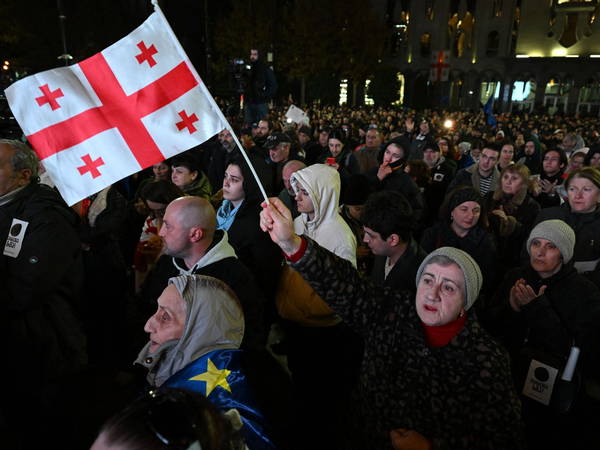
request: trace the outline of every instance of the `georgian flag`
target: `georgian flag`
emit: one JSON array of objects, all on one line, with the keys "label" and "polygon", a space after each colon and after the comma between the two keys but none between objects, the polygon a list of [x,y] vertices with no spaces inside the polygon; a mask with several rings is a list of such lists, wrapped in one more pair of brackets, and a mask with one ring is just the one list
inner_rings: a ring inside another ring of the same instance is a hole
[{"label": "georgian flag", "polygon": [[17,121],[65,200],[71,205],[101,190],[112,183],[201,143],[228,126],[221,112],[190,62],[161,11],[157,9],[144,23],[130,34],[103,51],[75,65],[42,72],[15,82],[5,91],[7,99]]},{"label": "georgian flag", "polygon": [[433,52],[431,57],[430,72],[430,76],[429,78],[431,82],[442,81],[448,81],[449,77],[449,70],[450,66],[449,61],[449,51],[441,51]]}]

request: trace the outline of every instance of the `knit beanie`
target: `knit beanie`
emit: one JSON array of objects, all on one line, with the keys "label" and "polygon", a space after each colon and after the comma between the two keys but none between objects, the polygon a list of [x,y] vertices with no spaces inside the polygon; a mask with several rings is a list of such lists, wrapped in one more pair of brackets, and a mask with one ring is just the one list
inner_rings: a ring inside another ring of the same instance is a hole
[{"label": "knit beanie", "polygon": [[481,205],[482,201],[480,194],[472,187],[464,187],[456,190],[452,195],[449,201],[448,206],[448,213],[451,213],[456,207],[465,202],[473,201]]},{"label": "knit beanie", "polygon": [[464,276],[465,306],[465,311],[469,309],[474,303],[478,297],[482,285],[483,279],[481,271],[478,265],[470,255],[459,249],[451,247],[441,247],[430,253],[423,261],[419,267],[416,276],[416,282],[418,286],[423,271],[433,257],[438,256],[445,256],[451,260],[459,266]]},{"label": "knit beanie", "polygon": [[530,255],[530,250],[531,242],[537,238],[545,239],[551,242],[560,250],[564,265],[572,259],[574,251],[575,241],[576,238],[573,230],[568,224],[561,220],[554,219],[541,222],[533,228],[527,241],[527,250]]}]

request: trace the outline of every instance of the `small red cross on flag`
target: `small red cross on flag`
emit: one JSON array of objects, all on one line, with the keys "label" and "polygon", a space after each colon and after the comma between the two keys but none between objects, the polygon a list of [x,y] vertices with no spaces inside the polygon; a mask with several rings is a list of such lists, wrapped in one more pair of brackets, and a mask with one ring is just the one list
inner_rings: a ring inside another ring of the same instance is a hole
[{"label": "small red cross on flag", "polygon": [[436,52],[433,52],[431,60],[430,71],[430,75],[429,79],[433,82],[440,81],[448,81],[449,77],[449,70],[450,66],[449,61],[449,51],[440,51]]},{"label": "small red cross on flag", "polygon": [[75,65],[39,73],[18,81],[5,90],[6,96],[14,115],[47,171],[68,204],[72,204],[131,174],[200,144],[228,126],[227,122],[181,47],[161,11],[157,9],[145,22],[130,34],[101,52]]}]

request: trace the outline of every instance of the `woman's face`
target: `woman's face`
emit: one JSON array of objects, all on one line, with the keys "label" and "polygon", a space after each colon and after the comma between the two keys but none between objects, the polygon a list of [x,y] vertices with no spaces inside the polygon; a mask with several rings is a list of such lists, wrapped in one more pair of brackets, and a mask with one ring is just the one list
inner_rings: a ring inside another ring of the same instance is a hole
[{"label": "woman's face", "polygon": [[387,146],[384,152],[383,159],[383,163],[388,165],[393,163],[397,161],[402,158],[403,158],[404,154],[403,150],[395,144],[391,144]]},{"label": "woman's face", "polygon": [[510,195],[514,195],[518,193],[522,187],[524,183],[524,181],[520,174],[516,173],[506,172],[502,175],[501,182],[502,190],[505,194]]},{"label": "woman's face", "polygon": [[153,166],[153,170],[154,176],[156,180],[169,180],[170,174],[170,168],[167,164],[160,162],[162,163],[154,164]]},{"label": "woman's face", "polygon": [[590,166],[596,168],[600,168],[600,153],[594,153],[590,159]]},{"label": "woman's face", "polygon": [[502,163],[507,164],[511,162],[513,160],[514,152],[512,145],[504,145],[501,150],[501,152],[500,159]]},{"label": "woman's face", "polygon": [[245,196],[243,185],[244,178],[238,165],[229,164],[225,172],[223,182],[223,199],[229,200],[235,204],[244,200]]},{"label": "woman's face", "polygon": [[186,317],[186,310],[185,303],[174,285],[170,283],[157,300],[158,306],[157,312],[149,318],[145,325],[144,329],[149,335],[151,345],[149,351],[152,353],[156,351],[161,344],[173,339],[180,339],[183,333]]},{"label": "woman's face", "polygon": [[191,172],[187,167],[182,166],[172,167],[171,177],[173,184],[181,188],[189,185],[193,183],[199,173],[196,171]]},{"label": "woman's face", "polygon": [[417,286],[416,301],[416,306],[418,315],[422,322],[430,326],[437,326],[444,325],[455,320],[463,309],[465,301],[464,276],[460,267],[456,264],[451,264],[448,266],[442,266],[436,263],[426,265]]},{"label": "woman's face", "polygon": [[343,143],[339,140],[334,138],[330,138],[328,141],[329,150],[333,157],[337,157],[341,152],[343,148]]},{"label": "woman's face", "polygon": [[579,177],[576,177],[571,180],[567,189],[568,199],[572,212],[587,213],[595,211],[597,205],[600,201],[600,189],[588,179]]},{"label": "woman's face", "polygon": [[469,230],[476,225],[480,216],[481,212],[481,207],[477,202],[473,201],[468,201],[460,204],[453,209],[451,217],[453,223],[458,227],[463,230]]},{"label": "woman's face", "polygon": [[562,263],[562,257],[559,249],[551,241],[540,238],[536,238],[531,241],[530,250],[530,263],[533,269],[539,274],[541,278],[547,278],[560,270]]}]

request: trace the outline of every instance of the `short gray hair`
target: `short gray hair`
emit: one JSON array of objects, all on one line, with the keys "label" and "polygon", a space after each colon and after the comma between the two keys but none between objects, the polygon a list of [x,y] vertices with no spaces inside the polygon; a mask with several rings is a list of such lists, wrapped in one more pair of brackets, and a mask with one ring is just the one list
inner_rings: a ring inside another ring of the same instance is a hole
[{"label": "short gray hair", "polygon": [[28,168],[31,172],[31,180],[37,180],[38,176],[38,169],[39,161],[34,151],[26,144],[18,140],[0,139],[0,145],[7,145],[14,149],[14,153],[11,159],[11,164],[13,171],[17,172]]}]

